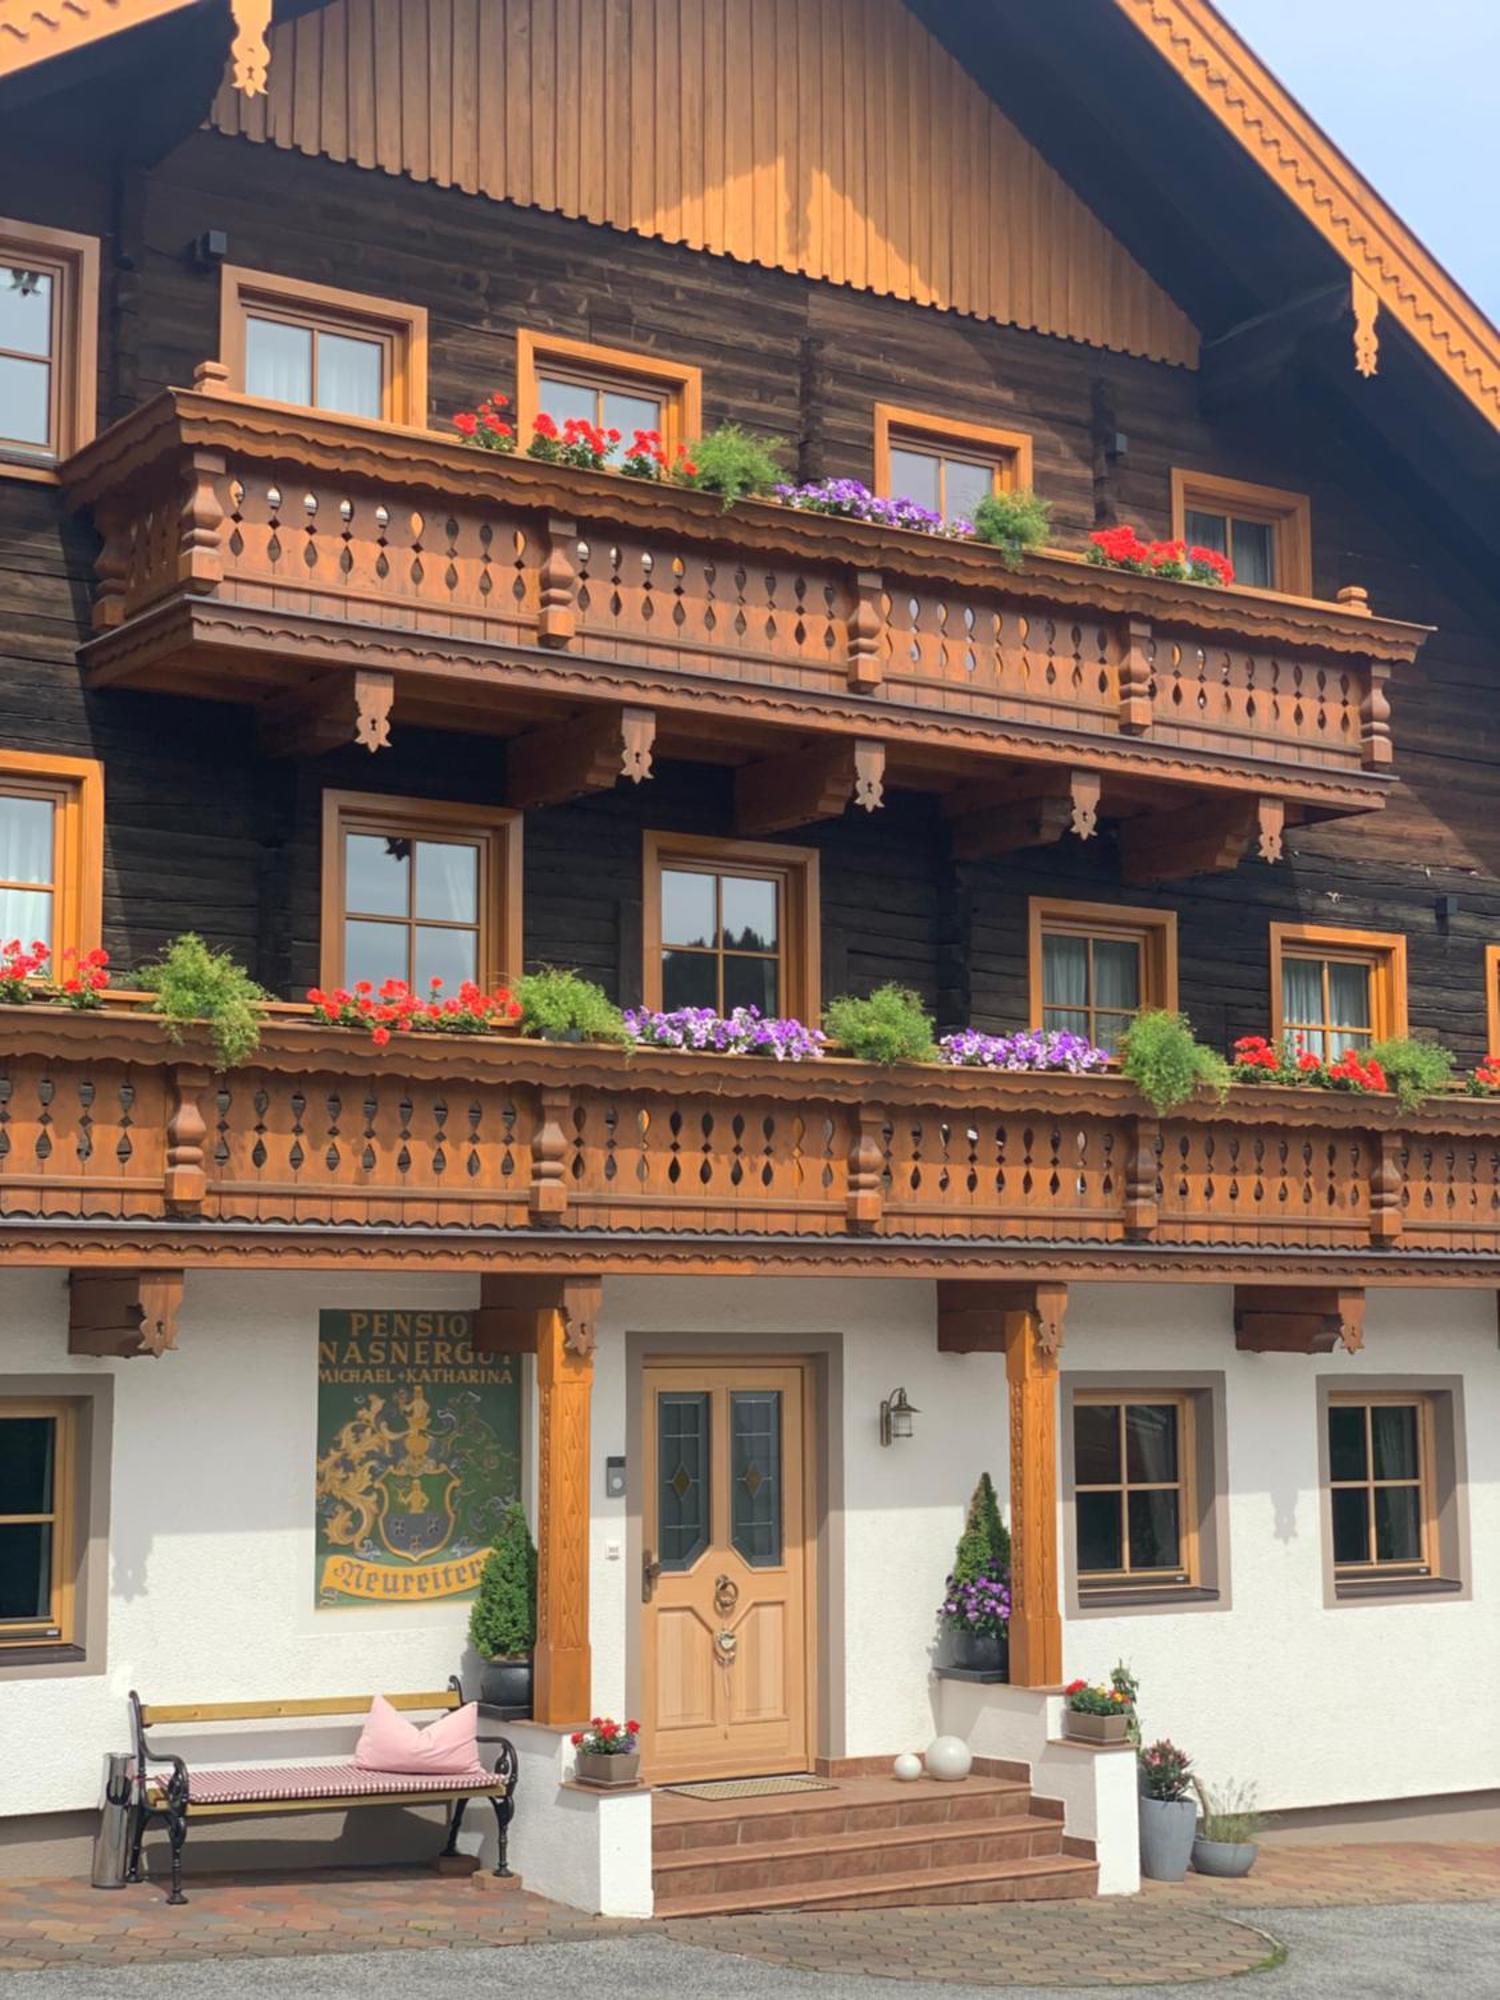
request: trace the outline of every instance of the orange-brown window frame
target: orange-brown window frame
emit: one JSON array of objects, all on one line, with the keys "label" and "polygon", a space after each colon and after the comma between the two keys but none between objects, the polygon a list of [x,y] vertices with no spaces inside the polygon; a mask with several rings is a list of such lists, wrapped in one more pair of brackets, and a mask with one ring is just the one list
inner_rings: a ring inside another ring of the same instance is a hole
[{"label": "orange-brown window frame", "polygon": [[613,348],[585,340],[520,329],[516,337],[516,405],[518,440],[523,451],[531,437],[535,417],[541,413],[540,377],[548,370],[597,386],[642,389],[661,400],[663,407],[662,443],[671,452],[702,434],[702,368],[654,355]]},{"label": "orange-brown window frame", "polygon": [[1287,1031],[1282,998],[1282,967],[1285,956],[1330,957],[1367,963],[1371,969],[1371,1015],[1370,1038],[1372,1043],[1407,1034],[1407,942],[1404,935],[1308,924],[1271,924],[1270,929],[1271,1040],[1278,1043]]},{"label": "orange-brown window frame", "polygon": [[0,265],[44,272],[52,277],[56,289],[51,353],[50,448],[0,443],[0,476],[55,484],[58,465],[95,436],[98,396],[99,242],[95,237],[0,217]]},{"label": "orange-brown window frame", "polygon": [[344,834],[350,831],[438,839],[462,838],[476,842],[480,850],[478,971],[480,984],[489,989],[499,982],[515,983],[522,973],[522,814],[511,809],[327,789],[323,795],[320,981],[329,990],[344,984],[345,865]]},{"label": "orange-brown window frame", "polygon": [[1274,593],[1309,598],[1313,590],[1310,500],[1306,494],[1264,486],[1227,476],[1173,467],[1171,474],[1171,499],[1174,537],[1186,539],[1186,513],[1192,508],[1272,526],[1275,569]]},{"label": "orange-brown window frame", "polygon": [[1033,443],[1028,433],[968,422],[878,401],[874,406],[874,489],[879,496],[896,497],[892,491],[891,446],[910,443],[919,449],[930,448],[974,461],[989,460],[992,465],[992,487],[995,492],[1031,490],[1033,483]]},{"label": "orange-brown window frame", "polygon": [[[245,391],[246,316],[255,313],[309,328],[379,340],[384,354],[382,422],[425,429],[428,421],[428,317],[425,307],[227,264],[221,274],[220,361],[228,371],[230,389],[240,393]],[[344,421],[373,421],[359,418],[340,418]],[[303,410],[309,405],[285,405]]]},{"label": "orange-brown window frame", "polygon": [[643,845],[643,996],[648,1009],[662,1007],[662,870],[669,867],[700,868],[706,872],[777,878],[781,889],[778,930],[781,1013],[815,1026],[821,1014],[820,891],[818,851],[801,847],[647,831]]},{"label": "orange-brown window frame", "polygon": [[1028,904],[1028,957],[1029,1025],[1038,1031],[1043,1027],[1045,1010],[1044,939],[1050,934],[1137,940],[1142,950],[1141,1009],[1175,1010],[1178,1005],[1178,933],[1176,912],[1151,908],[1082,902],[1049,897],[1030,897]]},{"label": "orange-brown window frame", "polygon": [[0,793],[46,799],[54,805],[53,920],[52,952],[58,966],[66,952],[81,953],[99,946],[102,922],[104,795],[103,765],[97,760],[0,748]]},{"label": "orange-brown window frame", "polygon": [[[1080,1493],[1118,1493],[1120,1497],[1123,1567],[1115,1571],[1085,1571],[1077,1555],[1077,1521],[1074,1517],[1075,1572],[1080,1598],[1085,1600],[1090,1592],[1124,1587],[1194,1588],[1200,1579],[1196,1476],[1195,1402],[1192,1395],[1183,1391],[1146,1389],[1116,1390],[1105,1387],[1075,1390],[1072,1407],[1101,1406],[1120,1408],[1120,1482],[1080,1483],[1077,1478],[1076,1438],[1067,1439],[1072,1458],[1074,1508]],[[1173,1490],[1179,1494],[1179,1564],[1171,1569],[1134,1570],[1130,1563],[1129,1526],[1129,1496],[1132,1491]],[[1177,1478],[1172,1481],[1132,1481],[1129,1476],[1124,1413],[1132,1405],[1171,1406],[1177,1411]]]},{"label": "orange-brown window frame", "polygon": [[1486,990],[1486,1054],[1500,1056],[1500,945],[1485,946],[1484,959]]},{"label": "orange-brown window frame", "polygon": [[[75,1567],[79,1527],[77,1520],[77,1405],[64,1399],[0,1398],[0,1419],[45,1417],[56,1423],[51,1507],[46,1513],[0,1515],[0,1524],[44,1522],[52,1526],[49,1605],[46,1619],[0,1623],[0,1665],[11,1648],[47,1646],[63,1649],[73,1643],[75,1628]],[[51,1629],[38,1630],[39,1623]]]},{"label": "orange-brown window frame", "polygon": [[[1336,1481],[1331,1474],[1331,1440],[1327,1441],[1330,1467],[1326,1483],[1330,1522],[1330,1552],[1332,1545],[1332,1495],[1339,1490],[1363,1490],[1367,1493],[1370,1560],[1363,1563],[1338,1562],[1335,1551],[1333,1559],[1334,1578],[1341,1582],[1429,1577],[1440,1574],[1438,1555],[1438,1512],[1435,1481],[1437,1446],[1434,1397],[1421,1391],[1382,1392],[1353,1389],[1330,1392],[1323,1422],[1335,1407],[1357,1407],[1365,1411],[1367,1477],[1362,1480]],[[1418,1493],[1421,1549],[1418,1557],[1380,1561],[1376,1555],[1375,1492],[1382,1486],[1414,1487]],[[1417,1474],[1412,1479],[1378,1480],[1374,1472],[1373,1435],[1369,1411],[1376,1407],[1408,1407],[1416,1410]]]}]

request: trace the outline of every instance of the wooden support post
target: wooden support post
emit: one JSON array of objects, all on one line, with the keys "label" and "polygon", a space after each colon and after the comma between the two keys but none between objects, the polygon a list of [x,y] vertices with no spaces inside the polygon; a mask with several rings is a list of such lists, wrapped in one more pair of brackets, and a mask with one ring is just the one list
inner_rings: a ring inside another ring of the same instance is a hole
[{"label": "wooden support post", "polygon": [[540,574],[538,640],[542,646],[561,649],[570,645],[576,633],[577,615],[577,578],[574,550],[578,537],[576,521],[561,517],[550,517],[547,526],[547,548]]},{"label": "wooden support post", "polygon": [[609,704],[568,721],[516,737],[506,747],[506,797],[512,807],[529,811],[612,788],[623,779],[638,784],[652,775],[652,755],[656,725],[654,711],[643,707]]},{"label": "wooden support post", "polygon": [[856,738],[824,743],[741,768],[735,778],[735,830],[745,837],[759,837],[840,816],[851,803],[870,813],[883,804],[884,744],[873,740]]},{"label": "wooden support post", "polygon": [[72,1270],[70,1284],[68,1353],[72,1355],[116,1358],[157,1357],[176,1346],[178,1316],[183,1292],[182,1269],[133,1270]]},{"label": "wooden support post", "polygon": [[884,1107],[863,1103],[858,1109],[855,1139],[849,1155],[846,1218],[851,1233],[872,1234],[878,1229],[883,1209],[884,1142],[886,1115]]},{"label": "wooden support post", "polygon": [[182,470],[182,497],[178,528],[177,581],[184,589],[194,594],[211,594],[219,588],[223,575],[220,534],[224,513],[217,482],[226,475],[226,461],[222,453],[194,449],[185,459]]},{"label": "wooden support post", "polygon": [[568,1144],[562,1121],[569,1115],[572,1095],[566,1085],[544,1085],[541,1090],[539,1120],[532,1144],[533,1167],[529,1201],[530,1218],[535,1223],[554,1223],[562,1220],[568,1205],[566,1163]]},{"label": "wooden support post", "polygon": [[1331,1352],[1337,1344],[1351,1354],[1362,1349],[1365,1294],[1362,1288],[1240,1285],[1234,1289],[1235,1345],[1241,1352],[1319,1354]]},{"label": "wooden support post", "polygon": [[1149,732],[1153,720],[1152,685],[1154,662],[1154,644],[1151,625],[1144,619],[1132,618],[1127,621],[1125,631],[1125,649],[1121,664],[1120,683],[1120,727],[1123,732],[1137,735]]},{"label": "wooden support post", "polygon": [[847,673],[849,687],[854,691],[873,692],[880,687],[883,677],[880,643],[884,619],[883,577],[879,571],[861,570],[856,573],[856,603],[849,623]]},{"label": "wooden support post", "polygon": [[207,1185],[204,1144],[208,1130],[200,1102],[212,1079],[208,1069],[176,1064],[170,1071],[171,1106],[166,1133],[166,1161],[164,1179],[164,1197],[167,1208],[176,1215],[200,1212],[205,1201]]},{"label": "wooden support post", "polygon": [[1052,844],[1069,834],[1086,841],[1096,833],[1102,786],[1101,774],[1086,770],[1061,768],[1029,774],[1005,791],[979,784],[960,788],[944,801],[944,813],[951,820],[954,857],[965,860],[992,857],[1027,848]]},{"label": "wooden support post", "polygon": [[1148,884],[1237,868],[1254,839],[1259,857],[1271,862],[1281,858],[1285,802],[1268,796],[1226,801],[1204,801],[1124,821],[1120,836],[1121,876],[1126,885]]},{"label": "wooden support post", "polygon": [[394,699],[394,675],[382,670],[358,669],[323,676],[309,685],[280,696],[260,710],[259,743],[265,755],[313,757],[355,742],[372,754],[390,745],[390,716]]},{"label": "wooden support post", "polygon": [[1019,1303],[1004,1313],[1004,1331],[1009,1402],[1012,1565],[1012,1614],[1010,1626],[1010,1677],[1015,1686],[1053,1687],[1061,1680],[1062,1656],[1057,1527],[1057,1363],[1067,1299],[1066,1285],[1040,1283],[1016,1289]]},{"label": "wooden support post", "polygon": [[1377,769],[1389,767],[1393,760],[1393,742],[1390,724],[1391,708],[1386,690],[1391,671],[1389,662],[1370,660],[1366,667],[1368,681],[1360,712],[1362,761],[1366,768]]},{"label": "wooden support post", "polygon": [[1133,1139],[1126,1165],[1125,1200],[1125,1227],[1127,1236],[1136,1241],[1150,1240],[1155,1234],[1159,1213],[1158,1179],[1159,1169],[1160,1123],[1155,1117],[1137,1116],[1133,1122]]},{"label": "wooden support post", "polygon": [[589,1633],[590,1418],[595,1322],[592,1315],[561,1309],[540,1312],[537,1322],[538,1468],[537,1548],[538,1579],[533,1718],[551,1726],[582,1723],[592,1712],[592,1678]]},{"label": "wooden support post", "polygon": [[1404,1222],[1403,1204],[1404,1180],[1402,1157],[1404,1142],[1399,1134],[1387,1131],[1379,1134],[1377,1139],[1378,1153],[1372,1170],[1370,1188],[1370,1233],[1373,1244],[1388,1247],[1398,1244],[1402,1237]]}]

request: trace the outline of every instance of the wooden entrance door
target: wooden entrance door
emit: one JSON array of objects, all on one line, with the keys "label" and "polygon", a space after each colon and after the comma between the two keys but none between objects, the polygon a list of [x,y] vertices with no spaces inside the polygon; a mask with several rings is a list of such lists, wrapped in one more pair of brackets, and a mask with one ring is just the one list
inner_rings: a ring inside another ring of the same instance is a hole
[{"label": "wooden entrance door", "polygon": [[644,1772],[653,1783],[802,1771],[808,1768],[810,1674],[807,1601],[811,1572],[804,1465],[807,1369],[800,1363],[682,1363],[647,1366],[644,1377],[643,1610],[643,1682]]}]

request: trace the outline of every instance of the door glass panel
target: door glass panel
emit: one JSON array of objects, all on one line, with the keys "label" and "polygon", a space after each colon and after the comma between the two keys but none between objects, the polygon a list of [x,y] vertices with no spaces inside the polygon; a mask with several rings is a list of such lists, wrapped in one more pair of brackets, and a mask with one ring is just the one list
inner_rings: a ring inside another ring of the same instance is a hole
[{"label": "door glass panel", "polygon": [[249,315],[245,324],[245,388],[248,395],[308,406],[312,403],[312,366],[313,336],[310,328]]},{"label": "door glass panel", "polygon": [[1118,1485],[1121,1480],[1119,1437],[1119,1405],[1075,1403],[1074,1417],[1075,1482],[1079,1485]]},{"label": "door glass panel", "polygon": [[1079,1570],[1084,1573],[1121,1571],[1124,1567],[1121,1527],[1121,1501],[1118,1492],[1088,1492],[1075,1496]]},{"label": "door glass panel", "polygon": [[706,1392],[663,1392],[657,1396],[658,1449],[657,1458],[658,1559],[665,1571],[687,1570],[707,1546],[710,1530],[709,1510],[710,1400]]},{"label": "door glass panel", "polygon": [[322,331],[318,336],[317,406],[327,411],[377,419],[383,415],[383,347],[378,341]]},{"label": "door glass panel", "polygon": [[0,1523],[0,1621],[48,1619],[51,1608],[51,1556],[52,1526],[47,1523]]},{"label": "door glass panel", "polygon": [[1132,1491],[1129,1496],[1130,1561],[1132,1571],[1155,1569],[1177,1569],[1181,1564],[1178,1491],[1172,1490]]},{"label": "door glass panel", "polygon": [[783,1558],[781,1399],[780,1391],[730,1391],[731,1488],[731,1536],[735,1549],[753,1568],[777,1567]]}]

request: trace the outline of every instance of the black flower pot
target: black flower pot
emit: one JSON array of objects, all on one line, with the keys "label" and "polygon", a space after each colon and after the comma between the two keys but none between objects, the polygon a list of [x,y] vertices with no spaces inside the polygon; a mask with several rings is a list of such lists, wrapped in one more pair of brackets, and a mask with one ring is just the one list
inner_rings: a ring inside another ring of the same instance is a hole
[{"label": "black flower pot", "polygon": [[486,1705],[509,1710],[519,1715],[530,1715],[533,1701],[533,1658],[529,1655],[498,1657],[483,1663],[480,1678],[480,1700]]},{"label": "black flower pot", "polygon": [[1007,1636],[997,1633],[977,1633],[963,1628],[951,1627],[949,1633],[950,1665],[966,1671],[996,1673],[1005,1667],[1007,1654]]}]

